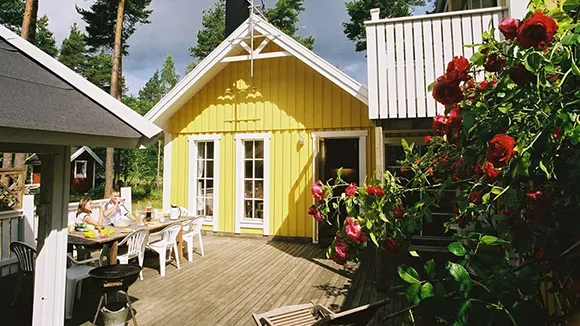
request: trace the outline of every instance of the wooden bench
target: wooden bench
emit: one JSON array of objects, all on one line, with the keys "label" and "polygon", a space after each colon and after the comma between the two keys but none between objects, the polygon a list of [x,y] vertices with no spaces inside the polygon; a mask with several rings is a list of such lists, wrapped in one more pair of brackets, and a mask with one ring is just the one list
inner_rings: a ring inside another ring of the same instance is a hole
[{"label": "wooden bench", "polygon": [[296,326],[309,325],[313,326],[332,325],[353,325],[358,326],[366,325],[373,317],[379,308],[383,307],[388,303],[389,299],[385,299],[378,302],[362,306],[338,313],[333,312],[325,306],[311,304],[313,303],[281,307],[268,312],[252,315],[254,320],[258,326]]}]

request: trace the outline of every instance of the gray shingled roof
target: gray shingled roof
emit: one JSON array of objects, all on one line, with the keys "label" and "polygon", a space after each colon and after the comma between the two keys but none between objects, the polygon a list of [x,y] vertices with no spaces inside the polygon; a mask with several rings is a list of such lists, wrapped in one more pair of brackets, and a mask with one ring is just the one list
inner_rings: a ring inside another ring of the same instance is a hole
[{"label": "gray shingled roof", "polygon": [[7,127],[90,135],[96,135],[126,138],[138,138],[142,135],[134,129],[128,127],[126,123],[60,78],[0,37],[0,127]]}]

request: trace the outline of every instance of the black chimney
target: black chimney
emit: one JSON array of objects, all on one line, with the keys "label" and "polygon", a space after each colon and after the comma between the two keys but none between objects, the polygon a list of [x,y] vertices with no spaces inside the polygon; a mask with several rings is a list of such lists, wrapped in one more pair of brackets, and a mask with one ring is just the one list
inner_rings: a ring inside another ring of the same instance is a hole
[{"label": "black chimney", "polygon": [[246,20],[249,16],[249,0],[226,0],[226,21],[225,36],[226,38]]}]

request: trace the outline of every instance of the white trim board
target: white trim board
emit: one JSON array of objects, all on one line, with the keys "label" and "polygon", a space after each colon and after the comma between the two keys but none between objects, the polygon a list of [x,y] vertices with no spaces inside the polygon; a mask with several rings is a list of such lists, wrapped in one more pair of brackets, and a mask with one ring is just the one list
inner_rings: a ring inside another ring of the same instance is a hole
[{"label": "white trim board", "polygon": [[163,131],[151,123],[135,111],[116,99],[76,73],[72,70],[41,50],[0,24],[0,37],[4,39],[11,45],[21,51],[33,60],[57,76],[94,101],[112,114],[116,116],[125,123],[133,128],[148,139],[153,138]]},{"label": "white trim board", "polygon": [[169,210],[171,205],[171,189],[172,167],[172,145],[173,137],[171,133],[165,133],[164,138],[164,147],[163,170],[163,197],[162,204],[164,213]]},{"label": "white trim board", "polygon": [[196,177],[198,173],[197,168],[197,155],[198,151],[197,142],[214,142],[214,155],[213,162],[214,166],[213,205],[213,212],[211,220],[205,219],[204,224],[212,226],[212,232],[218,232],[219,214],[219,199],[220,183],[219,172],[221,167],[220,162],[220,145],[221,135],[217,134],[208,134],[206,135],[192,135],[188,136],[189,148],[189,169],[188,192],[188,208],[190,212],[196,212],[197,201],[196,200],[197,196]]},{"label": "white trim board", "polygon": [[[221,61],[235,59],[226,59],[231,55],[239,55],[240,53],[238,45],[253,32],[249,25],[253,25],[257,37],[266,37],[281,48],[284,53],[294,56],[366,105],[368,105],[368,89],[364,86],[292,38],[286,35],[262,18],[255,15],[245,21],[188,74],[146,114],[144,118],[166,129],[169,118],[176,112],[228,64]],[[259,55],[267,55],[260,52]]]},{"label": "white trim board", "polygon": [[81,146],[76,152],[72,154],[70,159],[71,163],[73,161],[83,153],[86,151],[88,153],[93,157],[95,161],[101,165],[103,165],[104,164],[102,160],[88,147],[86,146]]},{"label": "white trim board", "polygon": [[[241,228],[257,228],[263,230],[263,235],[269,235],[270,233],[270,170],[270,163],[271,157],[270,152],[270,143],[271,133],[258,133],[254,134],[235,134],[236,146],[236,173],[235,220],[235,233],[238,234],[241,232]],[[264,153],[263,158],[264,170],[263,193],[263,221],[251,220],[244,218],[244,160],[245,156],[244,149],[244,141],[262,140],[264,143]]]}]

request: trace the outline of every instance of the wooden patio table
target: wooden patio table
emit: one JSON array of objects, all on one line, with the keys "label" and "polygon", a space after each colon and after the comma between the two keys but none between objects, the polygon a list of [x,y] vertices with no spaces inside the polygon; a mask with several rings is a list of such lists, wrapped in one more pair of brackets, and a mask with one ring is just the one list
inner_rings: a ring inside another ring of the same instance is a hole
[{"label": "wooden patio table", "polygon": [[[88,238],[84,236],[84,232],[78,231],[70,231],[68,235],[68,244],[81,245],[90,247],[94,247],[100,245],[110,245],[109,256],[109,265],[116,264],[117,260],[118,243],[131,233],[123,231],[130,229],[132,231],[141,228],[148,228],[151,233],[158,231],[170,225],[178,222],[182,223],[186,221],[204,217],[194,216],[182,216],[175,220],[171,220],[167,217],[163,223],[156,219],[153,219],[149,222],[143,222],[146,224],[140,227],[135,221],[129,226],[125,228],[117,228],[111,225],[104,227],[108,229],[114,229],[116,232],[105,238]],[[177,236],[178,258],[182,263],[183,253],[183,230],[180,229]],[[94,232],[98,232],[96,229]]]}]

